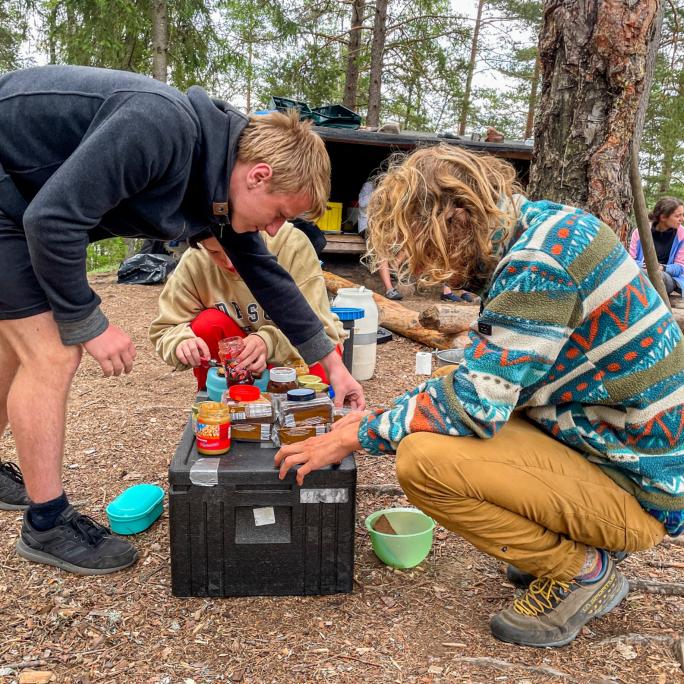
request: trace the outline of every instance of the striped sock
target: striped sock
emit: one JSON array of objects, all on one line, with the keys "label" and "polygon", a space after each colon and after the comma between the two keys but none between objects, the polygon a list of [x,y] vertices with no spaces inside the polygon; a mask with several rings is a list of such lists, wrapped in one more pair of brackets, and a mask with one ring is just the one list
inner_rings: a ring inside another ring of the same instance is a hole
[{"label": "striped sock", "polygon": [[608,555],[606,551],[602,549],[591,549],[591,556],[589,549],[587,553],[587,558],[577,577],[575,578],[577,582],[584,584],[592,584],[602,579],[605,574],[608,567]]}]

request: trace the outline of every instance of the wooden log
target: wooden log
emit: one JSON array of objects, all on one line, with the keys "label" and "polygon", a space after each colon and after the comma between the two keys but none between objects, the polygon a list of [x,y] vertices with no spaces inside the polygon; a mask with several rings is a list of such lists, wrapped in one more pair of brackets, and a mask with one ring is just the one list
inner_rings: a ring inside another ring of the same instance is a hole
[{"label": "wooden log", "polygon": [[[427,329],[420,325],[418,318],[418,312],[413,311],[394,301],[390,300],[373,292],[373,297],[378,308],[380,325],[398,334],[425,345],[431,348],[444,349],[452,348],[454,336]],[[323,270],[327,290],[335,295],[340,288],[356,288],[360,286],[342,277]]]},{"label": "wooden log", "polygon": [[473,321],[478,317],[479,310],[479,306],[475,305],[447,304],[435,304],[422,312],[419,316],[419,321],[422,326],[429,329],[434,330],[447,334],[457,334],[468,330]]}]

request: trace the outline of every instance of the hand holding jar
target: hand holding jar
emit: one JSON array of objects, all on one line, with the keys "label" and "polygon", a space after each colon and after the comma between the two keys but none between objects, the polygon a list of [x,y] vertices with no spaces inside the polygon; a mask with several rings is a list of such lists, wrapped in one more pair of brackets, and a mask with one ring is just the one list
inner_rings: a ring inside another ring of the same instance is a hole
[{"label": "hand holding jar", "polygon": [[233,336],[219,341],[218,347],[220,360],[225,370],[226,380],[228,386],[253,383],[252,373],[246,368],[244,368],[240,358],[245,349],[244,339],[237,336]]}]

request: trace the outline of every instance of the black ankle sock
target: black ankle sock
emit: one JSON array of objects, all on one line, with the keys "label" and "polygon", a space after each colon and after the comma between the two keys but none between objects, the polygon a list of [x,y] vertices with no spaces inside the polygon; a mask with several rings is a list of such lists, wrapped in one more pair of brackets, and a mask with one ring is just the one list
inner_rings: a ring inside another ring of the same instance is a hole
[{"label": "black ankle sock", "polygon": [[28,513],[30,522],[33,527],[40,531],[45,531],[54,527],[59,516],[68,506],[68,500],[64,491],[60,496],[49,501],[37,504],[33,503],[30,504]]}]

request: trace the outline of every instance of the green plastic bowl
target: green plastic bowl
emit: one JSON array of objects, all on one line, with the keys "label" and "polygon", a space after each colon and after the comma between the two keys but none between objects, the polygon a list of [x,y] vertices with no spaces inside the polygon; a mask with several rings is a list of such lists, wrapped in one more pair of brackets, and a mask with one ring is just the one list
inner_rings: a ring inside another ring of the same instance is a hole
[{"label": "green plastic bowl", "polygon": [[[434,520],[416,508],[391,508],[377,511],[368,516],[365,521],[365,525],[370,535],[373,550],[380,560],[388,566],[401,569],[406,569],[414,567],[421,563],[429,554],[433,540]],[[397,533],[396,535],[382,533],[372,528],[374,523],[383,513]]]}]

